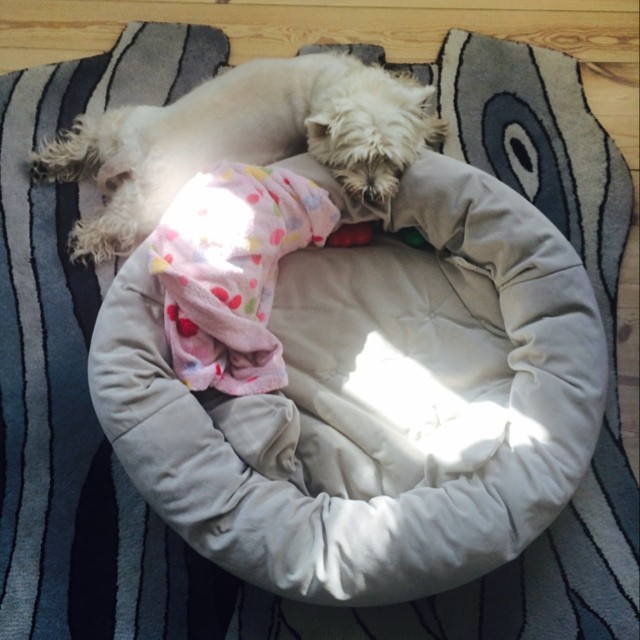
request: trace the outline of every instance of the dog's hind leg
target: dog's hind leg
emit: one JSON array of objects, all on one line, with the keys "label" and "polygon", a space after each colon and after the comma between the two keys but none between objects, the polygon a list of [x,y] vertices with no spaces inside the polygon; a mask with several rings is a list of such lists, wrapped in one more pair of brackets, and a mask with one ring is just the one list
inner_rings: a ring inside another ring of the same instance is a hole
[{"label": "dog's hind leg", "polygon": [[41,182],[70,182],[77,181],[84,176],[93,175],[97,172],[100,161],[100,156],[96,135],[100,120],[78,115],[70,129],[58,132],[55,138],[30,155],[30,171],[34,180]]},{"label": "dog's hind leg", "polygon": [[107,260],[116,255],[125,255],[130,253],[136,245],[136,238],[137,226],[134,220],[108,215],[103,215],[96,218],[79,220],[70,233],[68,240],[68,245],[71,261],[86,264],[89,258],[96,264]]}]

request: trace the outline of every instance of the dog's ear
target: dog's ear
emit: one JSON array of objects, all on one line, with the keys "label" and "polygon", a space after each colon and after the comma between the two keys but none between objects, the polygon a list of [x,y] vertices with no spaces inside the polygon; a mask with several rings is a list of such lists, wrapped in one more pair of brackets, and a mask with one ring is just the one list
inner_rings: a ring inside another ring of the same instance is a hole
[{"label": "dog's ear", "polygon": [[330,133],[330,127],[331,123],[329,117],[319,114],[321,115],[311,116],[306,119],[304,123],[306,127],[308,138],[315,139],[321,139],[327,137]]}]

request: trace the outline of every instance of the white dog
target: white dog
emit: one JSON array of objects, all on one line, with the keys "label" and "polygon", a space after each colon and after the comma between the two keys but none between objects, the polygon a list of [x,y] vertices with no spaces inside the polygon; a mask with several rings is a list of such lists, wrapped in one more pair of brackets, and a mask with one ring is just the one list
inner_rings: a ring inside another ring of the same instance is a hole
[{"label": "white dog", "polygon": [[104,207],[97,216],[78,221],[69,239],[72,259],[85,259],[90,255],[97,263],[116,254],[128,253],[151,232],[181,187],[198,172],[223,159],[265,165],[306,150],[331,170],[351,196],[369,200],[387,200],[396,192],[400,175],[414,161],[425,144],[435,146],[443,139],[447,125],[433,115],[432,100],[434,89],[406,76],[395,76],[378,67],[368,67],[353,56],[318,53],[287,59],[258,60],[241,65],[208,81],[167,107],[133,106],[109,110],[97,116],[85,114],[78,117],[69,131],[63,131],[30,158],[33,177],[49,181],[75,181],[88,176],[96,181],[103,194]]}]

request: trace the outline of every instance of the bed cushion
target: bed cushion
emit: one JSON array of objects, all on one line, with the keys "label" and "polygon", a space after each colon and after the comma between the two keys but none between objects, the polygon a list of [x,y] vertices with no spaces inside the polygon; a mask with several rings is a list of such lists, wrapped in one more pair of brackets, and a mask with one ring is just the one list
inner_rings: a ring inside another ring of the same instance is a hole
[{"label": "bed cushion", "polygon": [[[145,250],[135,252],[118,274],[102,306],[94,332],[89,361],[91,392],[99,419],[127,473],[155,511],[197,551],[243,579],[288,597],[323,604],[373,605],[413,599],[449,589],[477,577],[517,556],[561,512],[586,472],[602,421],[607,376],[605,340],[593,293],[577,253],[545,217],[519,195],[480,170],[429,151],[404,175],[399,195],[388,209],[373,210],[342,200],[332,177],[305,155],[280,163],[328,188],[349,221],[377,218],[391,235],[380,237],[369,247],[296,252],[283,260],[270,327],[282,342],[290,380],[283,394],[250,397],[239,402],[208,393],[193,395],[174,377],[161,323],[163,293],[147,269]],[[418,227],[430,248],[417,251],[397,241],[392,233],[407,227]]]}]

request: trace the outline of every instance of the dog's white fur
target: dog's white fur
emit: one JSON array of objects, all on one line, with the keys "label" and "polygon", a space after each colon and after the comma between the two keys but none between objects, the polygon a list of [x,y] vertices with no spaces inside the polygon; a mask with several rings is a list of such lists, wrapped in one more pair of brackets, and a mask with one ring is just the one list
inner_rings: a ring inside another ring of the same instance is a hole
[{"label": "dog's white fur", "polygon": [[425,144],[436,146],[447,131],[445,123],[433,115],[431,103],[434,89],[405,76],[393,76],[377,66],[367,66],[352,56],[321,53],[286,59],[258,60],[244,64],[211,79],[167,107],[135,106],[112,109],[96,116],[85,114],[78,117],[69,131],[60,132],[55,139],[31,156],[33,178],[51,181],[74,181],[87,177],[94,178],[103,194],[104,208],[97,217],[77,222],[69,242],[73,260],[91,256],[97,263],[117,253],[128,253],[149,234],[182,186],[198,172],[223,159],[264,165],[307,150],[319,161],[329,167],[352,197],[386,200],[395,194],[401,173],[414,161]]}]

